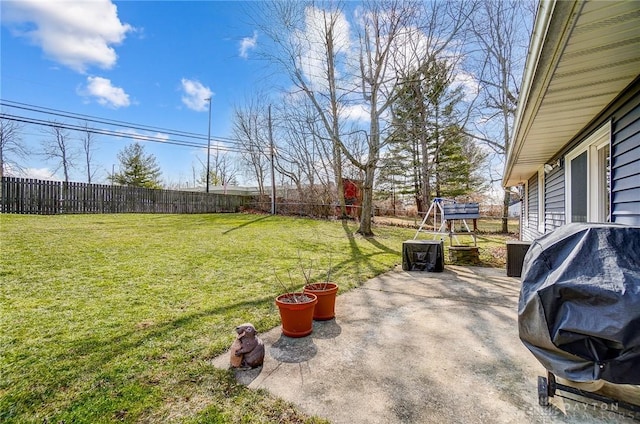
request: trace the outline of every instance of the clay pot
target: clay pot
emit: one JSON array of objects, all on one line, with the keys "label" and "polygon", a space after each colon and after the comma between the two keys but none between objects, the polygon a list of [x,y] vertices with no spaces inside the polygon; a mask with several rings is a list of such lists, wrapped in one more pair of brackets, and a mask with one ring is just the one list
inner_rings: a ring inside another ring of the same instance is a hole
[{"label": "clay pot", "polygon": [[309,284],[304,287],[304,293],[311,293],[317,296],[318,302],[315,307],[313,318],[315,320],[329,320],[335,318],[335,302],[338,289],[338,285],[330,282],[321,282],[319,283]]},{"label": "clay pot", "polygon": [[311,334],[313,325],[313,313],[318,300],[317,296],[312,293],[299,293],[288,293],[278,296],[275,301],[279,309],[282,325],[282,331],[285,336],[296,338],[303,337]]}]

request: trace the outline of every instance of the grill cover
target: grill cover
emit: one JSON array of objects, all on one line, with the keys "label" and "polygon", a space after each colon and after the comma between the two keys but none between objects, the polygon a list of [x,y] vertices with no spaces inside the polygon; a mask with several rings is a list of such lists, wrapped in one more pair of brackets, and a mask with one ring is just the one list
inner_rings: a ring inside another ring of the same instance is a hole
[{"label": "grill cover", "polygon": [[521,276],[522,286],[519,300],[518,319],[520,339],[546,369],[561,377],[578,382],[594,381],[600,379],[619,384],[640,384],[640,228],[613,224],[585,224],[567,224],[533,242],[525,257]]}]

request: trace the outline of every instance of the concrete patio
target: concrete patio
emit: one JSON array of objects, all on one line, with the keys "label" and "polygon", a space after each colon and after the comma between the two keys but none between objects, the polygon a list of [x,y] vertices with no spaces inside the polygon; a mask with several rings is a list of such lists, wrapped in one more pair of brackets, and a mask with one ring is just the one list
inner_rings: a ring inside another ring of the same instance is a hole
[{"label": "concrete patio", "polygon": [[[283,336],[279,327],[260,335],[266,346],[265,366],[253,370],[235,371],[237,379],[251,388],[262,388],[294,404],[307,414],[320,416],[336,424],[343,423],[584,423],[637,422],[626,411],[584,398],[579,402],[558,397],[549,398],[552,406],[545,408],[538,406],[537,377],[547,372],[518,339],[517,306],[520,287],[519,279],[508,277],[503,269],[457,266],[447,266],[443,273],[405,272],[398,269],[370,280],[359,287],[338,297],[335,320],[314,323],[314,331],[309,337],[294,339]],[[620,399],[640,403],[638,386],[606,386],[604,390],[625,390],[616,394]],[[213,360],[216,366],[227,369],[229,362],[228,353]]]}]

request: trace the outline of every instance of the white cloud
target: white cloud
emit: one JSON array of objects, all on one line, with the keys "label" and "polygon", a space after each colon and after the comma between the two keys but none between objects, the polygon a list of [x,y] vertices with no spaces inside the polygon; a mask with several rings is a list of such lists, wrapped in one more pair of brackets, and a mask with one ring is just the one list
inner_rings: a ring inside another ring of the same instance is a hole
[{"label": "white cloud", "polygon": [[129,135],[129,138],[141,141],[152,141],[157,142],[162,141],[166,141],[170,139],[168,134],[157,132],[154,134],[144,134],[132,129],[123,132]]},{"label": "white cloud", "polygon": [[365,105],[361,104],[355,104],[353,105],[346,106],[340,111],[340,116],[346,120],[364,123],[370,123],[370,114],[369,107]]},{"label": "white cloud", "polygon": [[245,37],[241,40],[240,45],[240,49],[239,54],[241,58],[248,59],[248,51],[251,49],[255,49],[257,45],[257,40],[258,36],[257,31],[254,30],[253,37]]},{"label": "white cloud", "polygon": [[19,1],[3,2],[3,22],[11,24],[12,34],[23,37],[39,47],[52,59],[80,73],[85,73],[88,66],[95,65],[105,69],[113,68],[117,60],[117,54],[111,45],[120,44],[133,27],[120,21],[117,14],[117,7],[109,0],[78,1],[40,0],[23,0]]},{"label": "white cloud", "polygon": [[38,179],[42,180],[61,181],[61,178],[57,177],[49,168],[28,168],[19,173],[24,178]]},{"label": "white cloud", "polygon": [[333,25],[334,48],[336,73],[336,79],[340,79],[352,44],[350,25],[343,12],[321,9],[309,5],[305,10],[304,28],[293,33],[294,42],[300,46],[300,55],[298,64],[311,87],[318,90],[327,89],[326,84],[327,55],[325,37],[326,29],[325,25]]},{"label": "white cloud", "polygon": [[190,109],[197,111],[203,111],[208,110],[208,100],[215,94],[207,87],[206,87],[196,80],[191,80],[183,78],[181,81],[181,88],[184,93],[182,97],[182,102]]},{"label": "white cloud", "polygon": [[122,88],[113,86],[110,80],[102,77],[87,77],[87,83],[86,87],[79,91],[79,94],[96,98],[97,102],[102,105],[114,108],[126,107],[130,105],[129,94],[128,96]]},{"label": "white cloud", "polygon": [[452,83],[450,88],[455,89],[461,87],[464,94],[464,100],[468,102],[472,101],[476,97],[480,90],[479,82],[473,75],[459,69],[455,75]]},{"label": "white cloud", "polygon": [[163,133],[160,133],[158,132],[154,134],[153,137],[157,139],[161,139],[165,141],[168,140],[169,140],[169,136],[167,134]]}]

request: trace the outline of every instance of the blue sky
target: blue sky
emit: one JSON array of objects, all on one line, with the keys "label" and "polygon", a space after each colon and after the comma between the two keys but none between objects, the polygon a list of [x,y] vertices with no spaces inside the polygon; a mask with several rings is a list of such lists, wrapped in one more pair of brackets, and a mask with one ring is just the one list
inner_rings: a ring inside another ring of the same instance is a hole
[{"label": "blue sky", "polygon": [[[212,96],[211,136],[232,137],[231,124],[234,104],[241,105],[246,97],[266,80],[268,71],[255,54],[260,37],[245,13],[252,3],[228,1],[67,1],[21,0],[16,2],[2,0],[0,96],[4,102],[15,102],[142,125],[196,133],[206,136],[208,127],[208,103],[203,99]],[[173,184],[192,180],[192,166],[206,160],[206,150],[143,141],[146,151],[155,155],[162,169],[165,182]],[[56,165],[36,153],[45,136],[37,125],[24,126],[23,140],[33,151],[27,161],[20,161],[30,177],[51,178]],[[100,169],[96,178],[97,182],[104,182],[113,165],[118,163],[117,153],[133,140],[100,135],[94,162]],[[54,117],[5,106],[2,113],[50,119]],[[87,181],[81,168],[70,174],[73,181]],[[55,118],[77,124],[77,120]],[[60,170],[53,178],[62,179]]]}]

